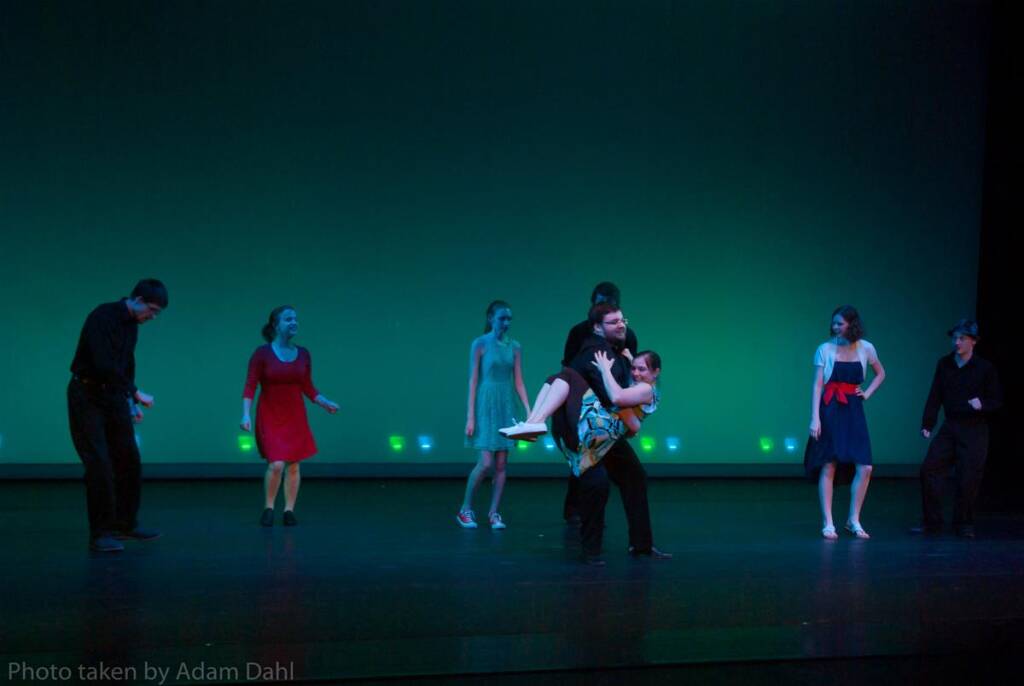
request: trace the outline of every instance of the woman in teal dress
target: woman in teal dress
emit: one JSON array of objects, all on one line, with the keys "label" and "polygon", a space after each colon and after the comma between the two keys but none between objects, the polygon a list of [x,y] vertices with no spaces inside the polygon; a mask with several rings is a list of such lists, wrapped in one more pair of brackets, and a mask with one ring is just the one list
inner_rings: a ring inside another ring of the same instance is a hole
[{"label": "woman in teal dress", "polygon": [[484,334],[473,341],[470,352],[469,385],[465,433],[467,446],[481,451],[479,458],[468,478],[463,502],[456,520],[464,528],[477,528],[472,502],[476,490],[485,476],[493,470],[493,488],[488,520],[492,529],[506,528],[498,511],[505,482],[508,451],[516,442],[499,434],[499,428],[507,424],[518,414],[529,415],[530,407],[522,376],[522,357],[520,344],[510,338],[508,333],[512,318],[511,308],[506,302],[498,300],[491,303],[487,308]]}]

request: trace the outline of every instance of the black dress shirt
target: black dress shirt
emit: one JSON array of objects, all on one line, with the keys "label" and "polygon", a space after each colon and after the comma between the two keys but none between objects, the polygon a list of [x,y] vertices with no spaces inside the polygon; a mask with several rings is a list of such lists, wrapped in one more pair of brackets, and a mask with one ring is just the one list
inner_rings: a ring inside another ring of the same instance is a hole
[{"label": "black dress shirt", "polygon": [[87,385],[93,384],[109,392],[131,397],[137,389],[134,383],[135,371],[134,353],[138,335],[138,323],[123,300],[99,305],[89,314],[82,328],[76,352],[71,365],[71,372]]},{"label": "black dress shirt", "polygon": [[612,368],[612,375],[621,387],[626,389],[630,384],[631,363],[615,350],[608,340],[600,336],[592,333],[583,340],[580,350],[568,366],[584,377],[605,408],[613,407],[605,388],[601,371],[593,364],[595,353],[599,350],[603,350],[614,362]]},{"label": "black dress shirt", "polygon": [[[1000,408],[1002,404],[1002,396],[995,368],[991,363],[975,354],[963,367],[958,367],[954,352],[943,357],[938,361],[922,419],[922,429],[931,431],[937,422],[939,407],[943,408],[947,419],[957,421],[985,421],[985,415]],[[981,402],[981,410],[975,410],[967,401],[977,397]]]}]

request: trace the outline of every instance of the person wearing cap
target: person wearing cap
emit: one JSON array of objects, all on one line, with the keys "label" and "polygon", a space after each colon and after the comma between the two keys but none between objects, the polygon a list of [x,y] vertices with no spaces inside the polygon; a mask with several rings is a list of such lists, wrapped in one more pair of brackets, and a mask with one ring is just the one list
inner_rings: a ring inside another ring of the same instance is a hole
[{"label": "person wearing cap", "polygon": [[[1003,404],[995,366],[973,352],[979,337],[979,328],[974,320],[962,319],[946,333],[951,337],[953,351],[938,361],[923,413],[921,435],[932,440],[920,470],[922,497],[922,524],[910,530],[916,534],[937,534],[942,529],[942,510],[941,493],[943,482],[951,467],[955,467],[957,488],[953,517],[954,529],[957,535],[971,538],[975,537],[974,506],[982,478],[989,440],[987,416]],[[944,422],[932,438],[932,432],[937,422],[940,406],[944,411]]]}]

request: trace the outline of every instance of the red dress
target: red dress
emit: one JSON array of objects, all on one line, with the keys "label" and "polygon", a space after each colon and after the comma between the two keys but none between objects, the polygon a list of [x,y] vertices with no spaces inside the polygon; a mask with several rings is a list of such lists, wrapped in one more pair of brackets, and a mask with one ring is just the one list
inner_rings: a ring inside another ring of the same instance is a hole
[{"label": "red dress", "polygon": [[256,412],[255,427],[256,441],[261,456],[268,461],[298,462],[314,455],[318,451],[309,427],[303,393],[312,401],[319,394],[311,380],[311,358],[307,349],[299,347],[296,359],[291,362],[282,362],[273,351],[271,345],[267,344],[256,349],[250,358],[243,398],[253,399],[259,384],[261,390]]}]

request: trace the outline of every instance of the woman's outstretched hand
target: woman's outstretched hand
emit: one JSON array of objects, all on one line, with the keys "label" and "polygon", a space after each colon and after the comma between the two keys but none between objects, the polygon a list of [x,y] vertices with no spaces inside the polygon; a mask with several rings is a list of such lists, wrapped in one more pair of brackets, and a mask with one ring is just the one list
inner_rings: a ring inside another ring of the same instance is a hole
[{"label": "woman's outstretched hand", "polygon": [[809,429],[809,435],[815,439],[820,438],[821,430],[821,425],[819,419],[812,419]]},{"label": "woman's outstretched hand", "polygon": [[475,422],[473,418],[469,418],[466,423],[465,432],[465,436],[472,438],[474,434],[475,426]]},{"label": "woman's outstretched hand", "polygon": [[595,360],[590,363],[596,367],[604,371],[610,371],[614,363],[612,359],[608,357],[604,350],[598,350],[595,354]]}]

